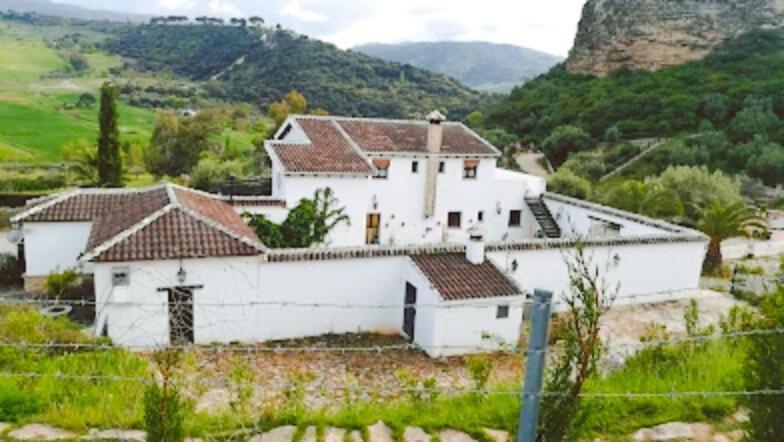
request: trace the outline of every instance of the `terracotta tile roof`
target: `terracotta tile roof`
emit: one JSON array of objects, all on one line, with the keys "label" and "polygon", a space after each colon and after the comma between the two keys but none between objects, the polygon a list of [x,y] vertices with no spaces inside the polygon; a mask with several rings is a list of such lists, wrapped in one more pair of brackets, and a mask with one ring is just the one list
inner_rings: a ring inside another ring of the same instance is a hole
[{"label": "terracotta tile roof", "polygon": [[203,193],[183,188],[175,187],[174,192],[177,201],[184,207],[192,210],[227,228],[237,235],[257,241],[259,240],[253,230],[249,227],[227,202],[223,201],[221,197],[216,197]]},{"label": "terracotta tile roof", "polygon": [[121,191],[113,189],[104,190],[94,189],[86,189],[64,194],[63,198],[55,197],[44,200],[32,206],[33,211],[28,217],[22,214],[22,218],[27,221],[64,222],[91,221],[111,211],[121,205],[129,196],[138,192]]},{"label": "terracotta tile roof", "polygon": [[94,220],[87,246],[87,250],[91,250],[141,221],[148,216],[161,209],[170,203],[165,187],[160,187],[149,191],[124,194],[123,198],[117,199],[109,210]]},{"label": "terracotta tile roof", "polygon": [[102,261],[185,258],[211,256],[242,256],[262,253],[264,249],[254,232],[222,197],[169,184],[145,189],[134,190],[122,189],[81,189],[58,195],[34,205],[14,219],[15,222],[68,221],[86,221],[93,223],[85,251],[89,260]]},{"label": "terracotta tile roof", "polygon": [[[396,121],[349,119],[337,120],[349,136],[366,152],[386,152],[427,153],[427,141],[428,123],[417,121]],[[443,123],[443,142],[441,150],[442,154],[475,155],[494,155],[498,153],[473,134],[463,125],[454,123]]]},{"label": "terracotta tile roof", "polygon": [[195,218],[179,207],[174,207],[169,211],[145,225],[131,235],[110,246],[95,257],[92,261],[105,262],[171,259],[236,256],[250,256],[259,254],[259,250],[246,242],[227,234],[204,221]]},{"label": "terracotta tile roof", "polygon": [[[280,159],[286,171],[297,173],[348,173],[371,174],[373,169],[368,165],[367,154],[394,153],[427,154],[427,141],[428,123],[424,121],[412,121],[332,117],[294,116],[294,123],[300,127],[311,142],[273,141],[268,145]],[[499,156],[498,151],[485,142],[464,125],[457,123],[442,123],[444,131],[441,152],[446,155],[483,156]]]},{"label": "terracotta tile roof", "polygon": [[274,142],[270,144],[286,170],[290,172],[321,173],[351,173],[369,175],[374,172],[367,162],[342,134],[336,123],[329,120],[303,119],[298,122],[311,141],[311,144],[294,144],[282,142]]},{"label": "terracotta tile roof", "polygon": [[497,268],[489,261],[476,265],[469,262],[463,253],[442,254],[428,255],[424,254],[411,256],[412,260],[430,281],[444,300],[463,300],[498,297],[517,296],[522,292]]}]

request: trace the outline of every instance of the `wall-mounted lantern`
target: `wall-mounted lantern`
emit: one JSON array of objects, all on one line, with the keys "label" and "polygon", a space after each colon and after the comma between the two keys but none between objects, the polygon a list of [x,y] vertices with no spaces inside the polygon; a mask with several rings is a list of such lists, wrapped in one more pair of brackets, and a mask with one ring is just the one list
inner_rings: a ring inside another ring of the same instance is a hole
[{"label": "wall-mounted lantern", "polygon": [[181,264],[176,274],[176,278],[179,283],[182,284],[186,281],[187,275],[187,274]]}]

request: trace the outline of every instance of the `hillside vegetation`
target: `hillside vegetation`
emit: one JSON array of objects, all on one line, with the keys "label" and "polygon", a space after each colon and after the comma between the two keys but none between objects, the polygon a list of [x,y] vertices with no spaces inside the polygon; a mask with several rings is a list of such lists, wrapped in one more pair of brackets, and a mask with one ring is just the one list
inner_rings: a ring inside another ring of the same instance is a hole
[{"label": "hillside vegetation", "polygon": [[[754,31],[724,44],[704,59],[654,72],[620,71],[605,78],[569,74],[561,66],[515,90],[488,115],[486,124],[513,133],[524,142],[547,146],[547,139],[565,125],[584,130],[595,142],[609,138],[682,137],[680,143],[653,158],[660,162],[648,171],[654,174],[671,165],[703,165],[733,173],[743,172],[771,184],[784,182],[784,132],[781,120],[784,115],[784,30]],[[553,159],[557,164],[575,152],[573,148]]]},{"label": "hillside vegetation", "polygon": [[386,60],[410,64],[418,67],[450,76],[479,90],[508,93],[513,87],[544,73],[560,61],[561,57],[535,50],[518,46],[477,41],[469,42],[444,41],[440,42],[424,42],[389,44],[368,44],[357,46],[354,50]]},{"label": "hillside vegetation", "polygon": [[167,73],[206,83],[206,91],[212,98],[266,105],[295,89],[303,93],[314,107],[322,108],[333,114],[363,116],[410,117],[437,108],[450,112],[450,117],[462,117],[478,106],[481,95],[456,81],[409,65],[387,62],[359,53],[341,50],[333,45],[282,29],[203,25],[144,25],[125,27],[102,46],[113,53],[136,60],[128,66],[146,72]]}]

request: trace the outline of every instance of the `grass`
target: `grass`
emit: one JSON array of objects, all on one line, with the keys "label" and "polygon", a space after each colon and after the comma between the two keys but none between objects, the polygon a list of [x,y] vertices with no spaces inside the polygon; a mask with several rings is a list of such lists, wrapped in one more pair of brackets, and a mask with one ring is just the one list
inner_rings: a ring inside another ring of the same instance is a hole
[{"label": "grass", "polygon": [[[119,57],[99,52],[85,54],[90,66],[90,71],[80,76],[62,76],[69,73],[71,68],[55,49],[46,45],[43,38],[52,38],[70,31],[54,27],[33,27],[0,21],[0,121],[5,122],[0,129],[0,161],[35,163],[48,163],[61,161],[62,146],[78,139],[96,140],[98,133],[97,117],[98,105],[87,108],[73,108],[79,96],[86,91],[96,95],[100,84],[107,79],[109,69],[122,64]],[[120,101],[118,105],[120,131],[124,141],[145,141],[149,139],[154,122],[154,111],[131,106]],[[94,39],[101,39],[101,35],[94,35]]]},{"label": "grass", "polygon": [[[142,398],[145,384],[138,380],[148,378],[150,370],[147,358],[124,350],[61,352],[54,349],[44,351],[0,346],[0,372],[36,373],[35,377],[0,377],[0,414],[3,420],[22,424],[32,422],[45,423],[82,433],[91,428],[141,428],[143,415]],[[311,424],[322,431],[329,426],[364,431],[366,427],[382,419],[399,437],[407,426],[418,426],[433,434],[445,428],[466,432],[481,441],[488,441],[483,428],[501,429],[515,434],[519,409],[519,385],[494,385],[487,395],[463,394],[416,400],[406,395],[394,400],[382,400],[371,392],[366,395],[347,390],[344,399],[328,408],[309,409],[299,394],[291,394],[287,400],[242,414],[233,412],[195,412],[191,407],[186,414],[186,429],[191,436],[230,439],[244,434],[253,434],[282,425],[293,425],[303,430]],[[584,391],[588,393],[648,393],[733,391],[743,389],[742,369],[745,358],[745,343],[716,340],[701,344],[685,344],[647,349],[630,358],[622,368],[588,382]],[[581,410],[585,418],[581,434],[586,438],[601,437],[608,440],[624,437],[640,428],[671,421],[699,421],[716,423],[737,410],[738,404],[734,397],[672,397],[650,398],[585,398]],[[38,343],[61,342],[96,343],[69,320],[44,318],[34,308],[5,306],[0,308],[0,341]],[[61,379],[63,375],[113,376],[117,379]],[[198,377],[199,361],[190,361],[192,374]]]}]

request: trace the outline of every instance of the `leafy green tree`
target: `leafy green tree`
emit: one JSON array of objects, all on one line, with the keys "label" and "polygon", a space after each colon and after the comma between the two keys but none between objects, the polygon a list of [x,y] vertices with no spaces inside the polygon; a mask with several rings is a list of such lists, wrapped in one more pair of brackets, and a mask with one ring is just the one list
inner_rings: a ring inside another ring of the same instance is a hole
[{"label": "leafy green tree", "polygon": [[743,108],[732,120],[727,130],[730,137],[735,143],[747,142],[753,140],[756,135],[772,136],[780,125],[780,121],[778,117],[775,113],[765,110],[757,106]]},{"label": "leafy green tree", "polygon": [[588,149],[594,145],[592,138],[581,128],[567,125],[558,127],[542,142],[541,149],[550,160],[556,167],[562,165],[571,154]]},{"label": "leafy green tree", "polygon": [[648,216],[676,221],[680,220],[684,213],[683,205],[678,196],[674,191],[640,181],[630,180],[611,185],[605,192],[602,199],[605,204],[623,210],[641,214]]},{"label": "leafy green tree", "polygon": [[729,115],[731,103],[728,97],[720,93],[709,93],[702,97],[700,104],[699,115],[714,124],[722,124]]},{"label": "leafy green tree", "polygon": [[707,167],[671,166],[658,177],[649,180],[649,184],[674,192],[683,205],[684,211],[684,223],[691,225],[695,225],[701,217],[703,209],[714,204],[729,205],[742,201],[739,182],[735,179],[719,171],[711,172]]},{"label": "leafy green tree", "polygon": [[606,166],[603,160],[596,155],[584,152],[571,155],[567,161],[562,166],[562,168],[567,169],[579,176],[594,182],[598,181],[606,172]]},{"label": "leafy green tree", "polygon": [[272,222],[262,215],[245,214],[245,218],[264,244],[272,248],[301,248],[323,243],[332,229],[341,223],[350,224],[350,220],[343,207],[338,207],[339,202],[330,188],[317,189],[312,199],[303,198],[289,213],[283,223],[279,225]]},{"label": "leafy green tree", "polygon": [[721,242],[726,239],[741,236],[749,236],[753,231],[766,230],[767,226],[764,220],[757,216],[755,212],[749,208],[742,202],[738,202],[726,205],[718,202],[714,202],[703,210],[696,227],[709,237],[708,249],[703,266],[704,273],[711,275],[720,272],[723,260],[721,249]]},{"label": "leafy green tree", "polygon": [[116,89],[111,83],[107,82],[102,85],[101,90],[99,118],[99,126],[100,132],[98,142],[98,182],[99,186],[116,187],[123,185],[122,171],[122,161],[121,157],[116,105]]},{"label": "leafy green tree", "polygon": [[218,185],[226,182],[233,178],[242,179],[245,175],[244,171],[245,165],[241,160],[237,159],[223,161],[214,155],[203,155],[197,164],[191,171],[189,185],[195,188],[207,191],[217,191]]},{"label": "leafy green tree", "polygon": [[616,126],[612,126],[606,130],[603,137],[606,142],[613,143],[619,142],[621,138],[621,133],[620,129]]},{"label": "leafy green tree", "polygon": [[157,176],[169,175],[176,176],[189,173],[199,160],[201,153],[206,151],[209,147],[209,136],[219,128],[220,118],[218,111],[206,109],[191,118],[181,118],[169,111],[160,111],[157,116],[157,122],[145,158],[148,171]]},{"label": "leafy green tree", "polygon": [[784,181],[784,147],[777,143],[769,141],[765,137],[756,136],[753,141],[737,147],[733,152],[737,151],[737,155],[742,155],[746,156],[744,169],[750,176],[761,179],[765,184],[773,186]]},{"label": "leafy green tree", "polygon": [[467,125],[473,129],[476,129],[482,127],[484,119],[482,112],[478,111],[474,111],[467,115],[464,121]]},{"label": "leafy green tree", "polygon": [[74,179],[79,183],[87,185],[95,185],[98,181],[98,154],[97,147],[93,144],[86,140],[82,139],[66,144],[63,148],[63,157],[67,164],[70,179]]},{"label": "leafy green tree", "polygon": [[[784,390],[784,340],[780,334],[754,336],[750,341],[747,361],[744,368],[746,389],[751,391],[768,390]],[[784,420],[781,413],[784,408],[784,395],[761,395],[759,396],[749,396],[744,399],[744,405],[749,411],[749,420],[747,428],[747,440],[761,442],[773,442],[781,440],[781,436],[784,432]],[[776,292],[764,298],[761,304],[760,311],[761,315],[754,325],[754,329],[784,329],[784,288],[779,288]]]},{"label": "leafy green tree", "polygon": [[592,186],[590,182],[584,178],[580,177],[576,175],[568,169],[561,169],[549,178],[547,184],[549,190],[553,192],[576,198],[587,200],[591,198],[592,194]]}]

